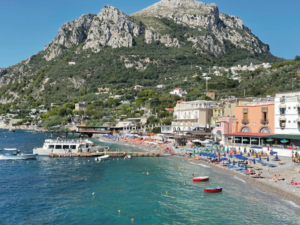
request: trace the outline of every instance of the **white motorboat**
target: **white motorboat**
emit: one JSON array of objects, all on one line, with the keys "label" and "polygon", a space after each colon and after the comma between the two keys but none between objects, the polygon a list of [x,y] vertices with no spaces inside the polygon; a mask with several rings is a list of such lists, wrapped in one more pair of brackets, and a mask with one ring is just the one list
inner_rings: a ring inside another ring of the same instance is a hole
[{"label": "white motorboat", "polygon": [[109,155],[103,155],[105,156],[96,157],[95,160],[98,161],[99,161],[109,158]]},{"label": "white motorboat", "polygon": [[109,147],[105,146],[93,146],[93,142],[87,139],[85,140],[78,139],[78,140],[63,139],[61,140],[57,139],[57,140],[50,139],[46,139],[42,148],[34,148],[33,151],[34,154],[38,154],[38,156],[47,156],[50,154],[64,154],[71,153],[75,154],[82,153],[91,152],[89,153],[98,152],[102,152]]},{"label": "white motorboat", "polygon": [[38,154],[24,154],[20,152],[20,151],[15,148],[4,148],[4,151],[8,152],[4,154],[0,154],[0,160],[21,160],[36,159],[37,155]]},{"label": "white motorboat", "polygon": [[167,157],[172,156],[172,154],[164,153],[159,156],[163,157]]},{"label": "white motorboat", "polygon": [[131,159],[132,158],[131,155],[127,155],[123,158],[126,159]]}]

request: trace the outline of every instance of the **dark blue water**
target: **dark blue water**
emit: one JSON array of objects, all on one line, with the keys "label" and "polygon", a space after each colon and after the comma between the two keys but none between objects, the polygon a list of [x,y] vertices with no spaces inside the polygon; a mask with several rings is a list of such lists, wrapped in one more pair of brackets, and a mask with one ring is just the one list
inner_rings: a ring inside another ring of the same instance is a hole
[{"label": "dark blue water", "polygon": [[[41,158],[35,161],[9,162],[0,161],[0,224],[299,224],[299,208],[288,202],[262,192],[229,175],[216,172],[210,169],[179,160],[164,158],[135,158],[131,160],[116,159],[98,163],[91,159],[85,158],[63,158],[57,159]],[[6,147],[10,144],[29,146],[34,143],[42,143],[46,135],[20,131],[10,134],[0,131],[1,148]],[[193,173],[197,175],[209,175],[211,180],[207,183],[194,183],[190,180]],[[203,193],[203,187],[219,185],[225,190],[221,193],[213,194]],[[148,177],[143,171],[151,173]],[[182,170],[177,169],[181,164]],[[135,222],[130,222],[133,217]],[[187,186],[182,185],[186,182]]]}]

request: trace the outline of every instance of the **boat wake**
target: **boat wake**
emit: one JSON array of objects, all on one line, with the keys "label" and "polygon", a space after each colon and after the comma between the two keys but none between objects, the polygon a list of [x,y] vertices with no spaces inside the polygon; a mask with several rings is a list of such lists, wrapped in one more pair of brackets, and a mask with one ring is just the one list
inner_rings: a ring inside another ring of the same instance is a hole
[{"label": "boat wake", "polygon": [[247,183],[245,181],[241,179],[236,176],[233,177],[233,178],[240,181],[244,183]]},{"label": "boat wake", "polygon": [[196,165],[207,168],[211,168],[211,167],[206,165],[194,163],[192,162],[189,163],[195,165]]}]

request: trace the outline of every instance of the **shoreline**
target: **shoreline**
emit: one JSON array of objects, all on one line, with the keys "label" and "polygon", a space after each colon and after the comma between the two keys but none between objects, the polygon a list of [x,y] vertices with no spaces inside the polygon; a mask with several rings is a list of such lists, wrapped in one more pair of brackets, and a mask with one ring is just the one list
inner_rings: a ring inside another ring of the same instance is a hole
[{"label": "shoreline", "polygon": [[[289,201],[295,204],[299,207],[300,207],[300,196],[294,191],[296,190],[290,191],[286,190],[282,188],[275,186],[275,182],[272,182],[268,180],[272,178],[270,177],[266,177],[262,179],[258,179],[250,177],[251,176],[246,175],[234,170],[225,168],[212,163],[208,163],[201,160],[196,160],[190,161],[191,158],[184,157],[176,155],[172,155],[174,156],[168,158],[174,158],[183,160],[186,162],[192,162],[195,164],[199,164],[207,166],[209,166],[212,170],[228,174],[229,175],[234,176],[243,181],[247,184],[249,184],[259,189],[259,190],[268,194],[274,195],[286,201]],[[148,149],[150,151],[157,151],[160,149],[153,149],[153,146],[146,146],[136,143],[130,143],[119,141],[121,142],[115,141],[111,141],[101,140],[102,142],[120,144],[118,145],[125,146],[129,146],[138,148],[141,147]],[[299,192],[300,190],[299,186],[298,185],[297,188]],[[164,150],[159,150],[162,151]],[[284,181],[279,181],[282,182]]]},{"label": "shoreline", "polygon": [[267,178],[261,179],[259,179],[253,178],[247,175],[241,174],[241,173],[234,170],[229,169],[221,167],[212,163],[208,163],[201,160],[197,160],[189,161],[189,158],[184,157],[180,156],[174,155],[177,159],[181,159],[187,162],[192,162],[196,164],[201,164],[207,166],[216,171],[225,173],[236,177],[242,180],[247,184],[253,185],[262,191],[268,194],[276,195],[278,197],[284,200],[292,202],[298,206],[299,208],[300,206],[300,196],[299,196],[295,193],[284,190],[280,188],[276,187],[270,183],[265,182],[266,180],[269,181]]}]

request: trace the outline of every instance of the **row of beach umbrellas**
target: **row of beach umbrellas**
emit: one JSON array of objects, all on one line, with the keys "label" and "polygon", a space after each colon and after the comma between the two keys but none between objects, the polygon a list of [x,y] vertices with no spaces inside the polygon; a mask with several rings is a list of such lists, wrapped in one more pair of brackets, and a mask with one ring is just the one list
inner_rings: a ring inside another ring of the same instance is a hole
[{"label": "row of beach umbrellas", "polygon": [[[284,139],[280,141],[282,142],[280,143],[285,143],[290,142],[288,140]],[[268,141],[266,142],[271,142],[275,139],[270,138],[266,140]],[[259,140],[255,139],[251,139],[251,142],[256,142]],[[239,138],[235,138],[235,140],[239,141],[240,140],[242,139]],[[248,141],[248,139],[243,139],[241,140],[244,141]]]}]

